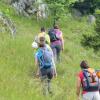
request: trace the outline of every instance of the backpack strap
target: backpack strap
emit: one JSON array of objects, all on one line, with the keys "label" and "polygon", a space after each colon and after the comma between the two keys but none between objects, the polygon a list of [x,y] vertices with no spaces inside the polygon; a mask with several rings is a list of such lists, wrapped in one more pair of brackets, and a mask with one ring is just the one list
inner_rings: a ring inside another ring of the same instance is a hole
[{"label": "backpack strap", "polygon": [[86,68],[84,71],[83,69],[83,74],[87,81],[86,80],[87,84],[87,88],[89,88],[89,83],[88,79],[86,75],[88,71]]},{"label": "backpack strap", "polygon": [[39,67],[42,68],[43,64],[43,61],[42,63],[43,60],[42,61],[43,57],[42,54],[43,56],[43,51],[40,47],[38,50],[38,57],[37,55],[39,63]]},{"label": "backpack strap", "polygon": [[53,42],[59,40],[59,39],[56,35],[56,31],[54,29],[50,29],[48,33],[50,37],[50,41]]}]

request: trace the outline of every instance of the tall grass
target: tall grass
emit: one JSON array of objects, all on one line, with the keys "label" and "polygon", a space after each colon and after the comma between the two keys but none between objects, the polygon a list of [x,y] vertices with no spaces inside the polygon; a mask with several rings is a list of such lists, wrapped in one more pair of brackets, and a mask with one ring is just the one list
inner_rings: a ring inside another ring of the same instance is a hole
[{"label": "tall grass", "polygon": [[[48,29],[51,25],[49,26],[49,21],[44,22],[46,21],[37,22],[33,19],[28,19],[24,17],[20,16],[12,16],[14,12],[9,15],[14,21],[16,25],[17,29],[17,34],[15,39],[11,39],[13,38],[7,33],[0,33],[0,100],[76,100],[76,93],[75,95],[76,87],[76,76],[78,71],[80,70],[79,65],[81,60],[85,59],[89,62],[91,67],[94,67],[98,69],[100,68],[99,65],[100,58],[98,57],[94,54],[92,49],[87,50],[82,47],[80,43],[81,38],[83,33],[91,33],[93,30],[93,28],[87,24],[86,19],[87,18],[85,18],[80,21],[74,20],[71,16],[61,20],[60,22],[60,26],[63,32],[65,43],[65,48],[61,55],[61,63],[56,65],[58,74],[58,77],[53,80],[52,83],[52,87],[54,94],[53,96],[47,95],[49,96],[43,96],[42,94],[41,87],[41,83],[39,79],[34,76],[36,69],[34,65],[34,56],[35,52],[31,47],[32,42],[35,35],[39,32],[39,28],[43,25],[47,27]],[[1,6],[2,10],[5,10],[5,7]]]}]

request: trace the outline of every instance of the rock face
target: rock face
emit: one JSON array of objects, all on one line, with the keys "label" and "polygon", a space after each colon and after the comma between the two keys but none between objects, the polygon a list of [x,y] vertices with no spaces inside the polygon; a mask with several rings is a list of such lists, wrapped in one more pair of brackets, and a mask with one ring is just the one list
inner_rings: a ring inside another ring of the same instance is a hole
[{"label": "rock face", "polygon": [[11,4],[12,0],[3,0],[1,1],[7,4]]},{"label": "rock face", "polygon": [[11,19],[6,16],[1,12],[0,13],[0,32],[2,33],[6,33],[4,32],[9,31],[14,38],[16,34],[16,29],[14,24]]},{"label": "rock face", "polygon": [[44,4],[44,3],[40,5],[39,6],[38,8],[40,12],[40,15],[42,18],[46,18],[48,15],[48,8],[47,4]]},{"label": "rock face", "polygon": [[32,4],[36,1],[34,0],[13,0],[11,4],[12,4],[13,8],[14,7],[18,14],[21,14],[25,16],[29,17],[29,15],[35,12],[35,10],[32,5],[34,5]]},{"label": "rock face", "polygon": [[25,15],[23,16],[29,17],[34,14],[37,16],[37,19],[44,18],[46,18],[48,14],[47,13],[47,5],[42,2],[42,0],[12,0],[12,3],[11,3],[13,7],[14,7],[18,14]]}]

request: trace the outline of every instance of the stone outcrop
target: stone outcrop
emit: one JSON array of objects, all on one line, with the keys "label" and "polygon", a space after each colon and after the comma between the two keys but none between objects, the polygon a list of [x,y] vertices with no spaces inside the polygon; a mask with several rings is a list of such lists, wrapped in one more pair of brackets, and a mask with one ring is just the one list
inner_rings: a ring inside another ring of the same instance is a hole
[{"label": "stone outcrop", "polygon": [[12,5],[15,9],[17,13],[18,14],[25,15],[23,16],[30,17],[32,15],[36,15],[37,19],[46,18],[47,18],[48,14],[48,9],[47,4],[43,3],[42,0],[12,0],[11,5],[12,3]]},{"label": "stone outcrop", "polygon": [[9,31],[14,38],[16,34],[16,28],[12,20],[6,16],[1,12],[0,13],[0,32],[2,33],[6,33],[4,32]]}]

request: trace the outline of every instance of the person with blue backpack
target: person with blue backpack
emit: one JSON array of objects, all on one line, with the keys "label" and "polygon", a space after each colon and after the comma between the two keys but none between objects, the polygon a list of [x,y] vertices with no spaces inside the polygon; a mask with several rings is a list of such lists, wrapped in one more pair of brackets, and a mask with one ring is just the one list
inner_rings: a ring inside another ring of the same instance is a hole
[{"label": "person with blue backpack", "polygon": [[96,73],[96,69],[95,71],[92,67],[91,69],[87,63],[87,61],[83,60],[80,65],[80,66],[82,70],[78,73],[77,78],[77,89],[76,93],[78,98],[77,100],[80,100],[80,91],[82,87],[82,100],[100,100],[99,87],[99,79]]},{"label": "person with blue backpack", "polygon": [[35,55],[35,66],[37,66],[38,67],[37,76],[40,76],[41,80],[43,84],[43,93],[44,95],[47,94],[47,90],[46,92],[47,89],[49,93],[53,93],[51,91],[51,79],[58,74],[56,72],[56,67],[54,62],[52,49],[45,43],[45,37],[40,37],[38,43],[39,48],[38,49]]}]

